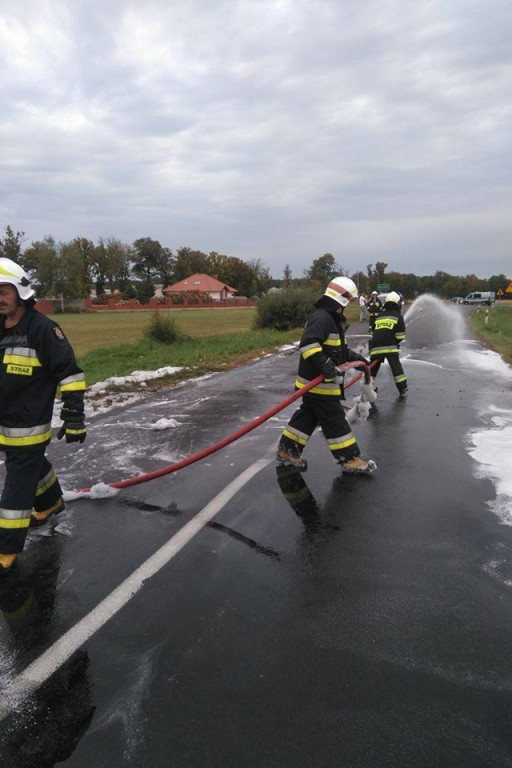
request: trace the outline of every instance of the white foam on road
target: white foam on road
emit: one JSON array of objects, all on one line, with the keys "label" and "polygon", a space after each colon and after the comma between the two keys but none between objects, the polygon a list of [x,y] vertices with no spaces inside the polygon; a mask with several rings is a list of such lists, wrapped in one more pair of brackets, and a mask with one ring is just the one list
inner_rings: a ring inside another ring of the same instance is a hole
[{"label": "white foam on road", "polygon": [[488,506],[504,524],[512,525],[512,478],[510,468],[510,459],[512,440],[512,407],[507,406],[512,403],[512,368],[496,353],[488,349],[466,346],[460,353],[464,363],[473,370],[480,370],[500,388],[501,392],[489,386],[489,394],[483,391],[481,401],[478,405],[483,426],[469,431],[466,437],[466,448],[475,462],[474,475],[479,478],[491,480],[495,488],[496,498],[488,502]]},{"label": "white foam on road", "polygon": [[86,498],[98,499],[107,498],[115,496],[119,493],[119,489],[113,487],[104,483],[97,483],[91,487],[89,491],[75,491],[63,490],[63,498],[65,502]]},{"label": "white foam on road", "polygon": [[506,525],[512,525],[512,476],[510,470],[510,457],[512,442],[512,410],[500,410],[490,404],[487,423],[484,429],[473,430],[467,435],[468,450],[476,464],[474,472],[476,477],[490,480],[494,485],[496,492],[496,498],[487,503],[490,508]]}]

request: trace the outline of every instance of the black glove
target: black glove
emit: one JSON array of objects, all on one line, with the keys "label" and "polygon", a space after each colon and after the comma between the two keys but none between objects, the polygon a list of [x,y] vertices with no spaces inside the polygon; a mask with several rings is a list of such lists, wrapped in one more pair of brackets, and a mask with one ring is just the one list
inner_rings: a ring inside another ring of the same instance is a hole
[{"label": "black glove", "polygon": [[349,362],[360,361],[364,363],[369,366],[370,365],[370,361],[363,356],[362,354],[358,353],[353,350],[349,350]]},{"label": "black glove", "polygon": [[323,364],[321,368],[321,371],[324,376],[324,381],[334,381],[338,374],[335,366],[332,360],[328,358]]},{"label": "black glove", "polygon": [[57,434],[57,439],[62,439],[65,435],[66,443],[78,442],[83,443],[86,437],[86,430],[83,413],[64,407],[61,408],[60,416],[64,423],[59,430]]}]

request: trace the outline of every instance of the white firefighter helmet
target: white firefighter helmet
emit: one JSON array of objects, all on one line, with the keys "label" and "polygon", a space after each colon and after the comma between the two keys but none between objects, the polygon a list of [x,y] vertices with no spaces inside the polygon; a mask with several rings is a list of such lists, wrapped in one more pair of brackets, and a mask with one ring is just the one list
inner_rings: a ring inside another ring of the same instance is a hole
[{"label": "white firefighter helmet", "polygon": [[378,296],[378,294],[377,290],[373,290],[371,294],[371,296]]},{"label": "white firefighter helmet", "polygon": [[11,284],[16,288],[20,298],[23,301],[34,297],[35,292],[30,286],[30,281],[26,273],[20,266],[10,259],[1,257],[0,260],[0,284],[5,283]]},{"label": "white firefighter helmet", "polygon": [[392,291],[392,292],[388,293],[385,300],[386,303],[390,302],[395,303],[399,305],[401,305],[401,299],[400,295],[396,292]]},{"label": "white firefighter helmet", "polygon": [[332,279],[326,289],[324,295],[331,298],[343,307],[347,306],[351,300],[358,297],[358,292],[355,284],[349,277],[339,276]]}]

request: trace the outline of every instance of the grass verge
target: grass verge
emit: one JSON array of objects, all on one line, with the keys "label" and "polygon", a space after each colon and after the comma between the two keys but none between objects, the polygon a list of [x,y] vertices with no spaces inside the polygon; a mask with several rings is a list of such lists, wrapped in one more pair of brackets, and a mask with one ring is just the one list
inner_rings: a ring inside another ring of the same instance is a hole
[{"label": "grass verge", "polygon": [[473,331],[478,338],[490,348],[499,353],[508,364],[512,365],[512,304],[505,304],[501,305],[495,305],[489,309],[487,316],[484,309],[477,310],[471,312],[467,315],[467,319]]},{"label": "grass verge", "polygon": [[[285,344],[298,340],[301,331],[282,332],[266,330],[242,332],[237,334],[223,334],[208,339],[190,340],[168,344],[164,344],[148,339],[143,339],[106,348],[98,348],[78,357],[79,364],[85,370],[87,382],[91,384],[112,377],[125,376],[137,371],[153,371],[167,366],[184,367],[182,371],[153,380],[152,386],[162,385],[201,375],[208,372],[223,370],[245,363],[263,354],[272,353]],[[113,391],[120,388],[110,385]]]}]

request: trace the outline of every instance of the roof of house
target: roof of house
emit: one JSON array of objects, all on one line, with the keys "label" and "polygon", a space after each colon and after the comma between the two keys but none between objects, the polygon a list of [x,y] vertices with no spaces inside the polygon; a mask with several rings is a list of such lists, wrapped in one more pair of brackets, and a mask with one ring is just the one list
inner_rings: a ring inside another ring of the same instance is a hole
[{"label": "roof of house", "polygon": [[226,290],[232,293],[238,292],[237,289],[231,287],[215,278],[205,274],[196,273],[164,289],[163,292],[178,292],[190,290],[197,290],[209,293],[218,292]]}]

